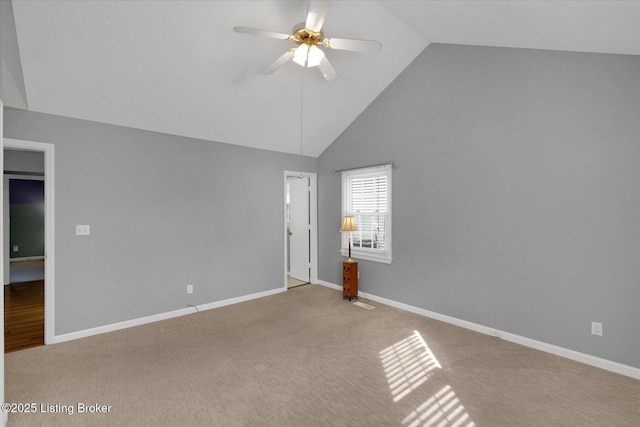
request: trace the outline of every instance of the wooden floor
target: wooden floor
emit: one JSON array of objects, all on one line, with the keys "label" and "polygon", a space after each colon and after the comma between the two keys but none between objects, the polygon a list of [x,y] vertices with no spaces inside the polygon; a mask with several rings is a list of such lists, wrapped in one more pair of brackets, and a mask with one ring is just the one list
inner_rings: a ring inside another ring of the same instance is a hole
[{"label": "wooden floor", "polygon": [[5,305],[4,309],[5,333],[5,353],[42,345],[44,344],[44,280],[35,281],[13,284],[4,286]]}]

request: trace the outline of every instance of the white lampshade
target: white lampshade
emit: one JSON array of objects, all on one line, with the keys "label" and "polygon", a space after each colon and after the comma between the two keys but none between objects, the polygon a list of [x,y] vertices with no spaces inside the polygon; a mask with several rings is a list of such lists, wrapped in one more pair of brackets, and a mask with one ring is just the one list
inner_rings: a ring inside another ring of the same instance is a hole
[{"label": "white lampshade", "polygon": [[342,225],[339,231],[341,232],[354,231],[358,231],[358,228],[355,219],[355,217],[351,215],[348,215],[344,217]]}]

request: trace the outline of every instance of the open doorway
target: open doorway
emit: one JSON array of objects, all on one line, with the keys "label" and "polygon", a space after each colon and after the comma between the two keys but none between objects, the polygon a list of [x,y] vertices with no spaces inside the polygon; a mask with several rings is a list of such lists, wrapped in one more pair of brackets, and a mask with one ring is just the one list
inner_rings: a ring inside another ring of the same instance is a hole
[{"label": "open doorway", "polygon": [[287,223],[288,247],[288,264],[289,268],[287,280],[287,287],[289,288],[310,283],[310,236],[309,177],[301,175],[287,177],[288,220]]},{"label": "open doorway", "polygon": [[44,153],[39,152],[21,151],[4,149],[4,192],[5,196],[4,215],[5,257],[9,258],[9,269],[5,268],[4,288],[5,352],[9,352],[44,345],[44,216]]},{"label": "open doorway", "polygon": [[4,326],[5,352],[16,351],[53,342],[53,288],[53,145],[35,142],[5,139],[3,148],[4,194],[3,207],[4,285]]},{"label": "open doorway", "polygon": [[5,353],[44,345],[44,225],[45,221],[44,178],[44,153],[40,152],[4,149],[4,156],[4,235],[5,255],[8,259],[8,267],[5,259],[4,297]]},{"label": "open doorway", "polygon": [[316,175],[312,173],[285,172],[285,260],[285,288],[292,288],[317,281],[316,226]]}]

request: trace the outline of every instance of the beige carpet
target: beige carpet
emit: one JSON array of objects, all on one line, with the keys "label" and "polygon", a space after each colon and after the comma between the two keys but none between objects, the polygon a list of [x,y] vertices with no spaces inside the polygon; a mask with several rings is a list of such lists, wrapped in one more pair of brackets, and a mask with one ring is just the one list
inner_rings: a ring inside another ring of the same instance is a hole
[{"label": "beige carpet", "polygon": [[[6,354],[6,401],[11,402],[31,402],[48,405],[49,413],[10,414],[9,426],[446,426],[640,426],[640,381],[635,380],[379,304],[369,311],[342,299],[339,291],[309,284],[274,296],[147,325],[65,343]],[[112,406],[109,413],[77,413],[77,404]],[[71,407],[74,414],[54,413]]]}]

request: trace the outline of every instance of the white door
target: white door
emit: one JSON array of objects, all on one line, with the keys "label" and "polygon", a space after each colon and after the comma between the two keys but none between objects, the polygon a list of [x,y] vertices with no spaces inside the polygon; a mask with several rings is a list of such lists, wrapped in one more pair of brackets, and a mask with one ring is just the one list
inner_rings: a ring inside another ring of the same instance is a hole
[{"label": "white door", "polygon": [[309,210],[309,177],[304,177],[300,178],[294,177],[288,179],[290,191],[290,216],[289,229],[290,273],[291,277],[302,281],[309,282],[310,276],[309,270],[310,260]]}]

